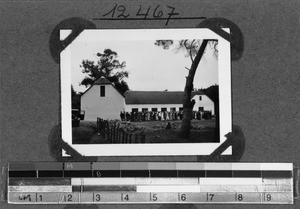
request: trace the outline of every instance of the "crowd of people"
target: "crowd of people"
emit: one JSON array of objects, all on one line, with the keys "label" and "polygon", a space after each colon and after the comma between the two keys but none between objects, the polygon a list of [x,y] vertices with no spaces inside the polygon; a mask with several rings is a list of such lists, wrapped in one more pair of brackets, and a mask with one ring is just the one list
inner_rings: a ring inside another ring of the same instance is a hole
[{"label": "crowd of people", "polygon": [[[159,112],[155,111],[139,112],[128,112],[122,111],[124,112],[120,112],[120,117],[122,121],[140,122],[145,121],[167,121],[178,120],[182,120],[183,116],[183,111],[167,111]],[[212,117],[212,112],[210,111],[193,111],[192,118],[193,119],[198,120],[207,119],[211,119]]]}]

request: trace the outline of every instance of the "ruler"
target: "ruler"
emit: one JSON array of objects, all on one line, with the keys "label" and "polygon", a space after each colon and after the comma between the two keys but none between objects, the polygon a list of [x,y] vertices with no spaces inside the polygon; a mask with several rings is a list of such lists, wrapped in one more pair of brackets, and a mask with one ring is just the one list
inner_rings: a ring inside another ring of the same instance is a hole
[{"label": "ruler", "polygon": [[116,204],[153,203],[157,204],[168,203],[190,204],[215,203],[248,204],[293,204],[294,197],[293,190],[293,164],[289,163],[206,163],[134,162],[64,162],[59,163],[53,162],[22,162],[8,164],[8,202],[12,204],[107,204],[112,203]]}]

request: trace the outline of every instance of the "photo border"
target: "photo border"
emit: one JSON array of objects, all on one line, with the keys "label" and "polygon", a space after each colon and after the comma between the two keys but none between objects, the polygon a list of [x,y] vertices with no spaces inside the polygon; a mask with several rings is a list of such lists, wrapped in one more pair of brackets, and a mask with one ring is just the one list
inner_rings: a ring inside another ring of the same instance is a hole
[{"label": "photo border", "polygon": [[[232,131],[232,115],[231,92],[231,58],[230,43],[226,40],[209,29],[197,28],[191,29],[89,29],[85,30],[69,45],[61,52],[60,57],[61,108],[61,115],[62,139],[83,156],[174,156],[209,155],[223,143],[226,139],[225,135]],[[155,143],[147,144],[72,144],[71,98],[71,65],[72,61],[71,54],[71,47],[74,42],[116,41],[158,40],[164,40],[196,39],[214,39],[218,40],[218,70],[219,92],[219,107],[220,129],[220,143]],[[60,35],[61,39],[65,38],[70,34],[71,30],[60,30]],[[232,154],[232,150],[228,150],[226,154]],[[228,33],[230,29],[222,29]]]}]

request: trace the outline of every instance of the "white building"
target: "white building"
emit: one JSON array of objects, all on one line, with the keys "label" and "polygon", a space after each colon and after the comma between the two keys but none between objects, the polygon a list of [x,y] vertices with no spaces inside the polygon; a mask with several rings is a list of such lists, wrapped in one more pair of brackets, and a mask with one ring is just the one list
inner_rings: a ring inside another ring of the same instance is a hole
[{"label": "white building", "polygon": [[120,93],[110,81],[103,77],[99,78],[101,79],[96,80],[94,84],[89,88],[85,91],[81,97],[81,110],[85,110],[85,120],[90,121],[96,121],[98,117],[105,119],[120,119],[120,112],[124,110],[125,104],[125,100],[124,96]]},{"label": "white building", "polygon": [[[141,112],[146,111],[178,111],[182,110],[183,106],[183,96],[184,92],[176,91],[128,91],[124,93],[125,99],[125,105],[126,103],[125,110],[126,112],[137,111]],[[192,98],[195,100],[195,104],[193,108],[194,111],[198,111],[203,110],[212,111],[212,114],[214,114],[214,104],[212,100],[201,91],[192,92]]]},{"label": "white building", "polygon": [[[96,121],[97,117],[104,119],[120,119],[120,112],[123,111],[129,112],[136,111],[142,112],[143,111],[180,111],[184,107],[182,106],[184,92],[176,91],[127,91],[124,95],[120,93],[110,81],[103,77],[101,77],[88,89],[84,93],[81,97],[81,110],[85,110],[85,120],[90,121]],[[195,104],[193,108],[194,111],[201,111],[199,110],[211,111],[214,116],[214,102],[206,95],[201,91],[192,92],[192,97],[195,101]]]}]

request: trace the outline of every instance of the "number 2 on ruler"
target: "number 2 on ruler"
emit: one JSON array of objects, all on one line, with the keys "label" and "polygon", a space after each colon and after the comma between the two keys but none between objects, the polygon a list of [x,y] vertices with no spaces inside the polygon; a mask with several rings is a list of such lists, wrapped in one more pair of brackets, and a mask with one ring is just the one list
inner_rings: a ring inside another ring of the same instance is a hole
[{"label": "number 2 on ruler", "polygon": [[64,201],[67,202],[72,202],[73,201],[72,198],[72,194],[67,194],[69,195],[64,195]]}]

